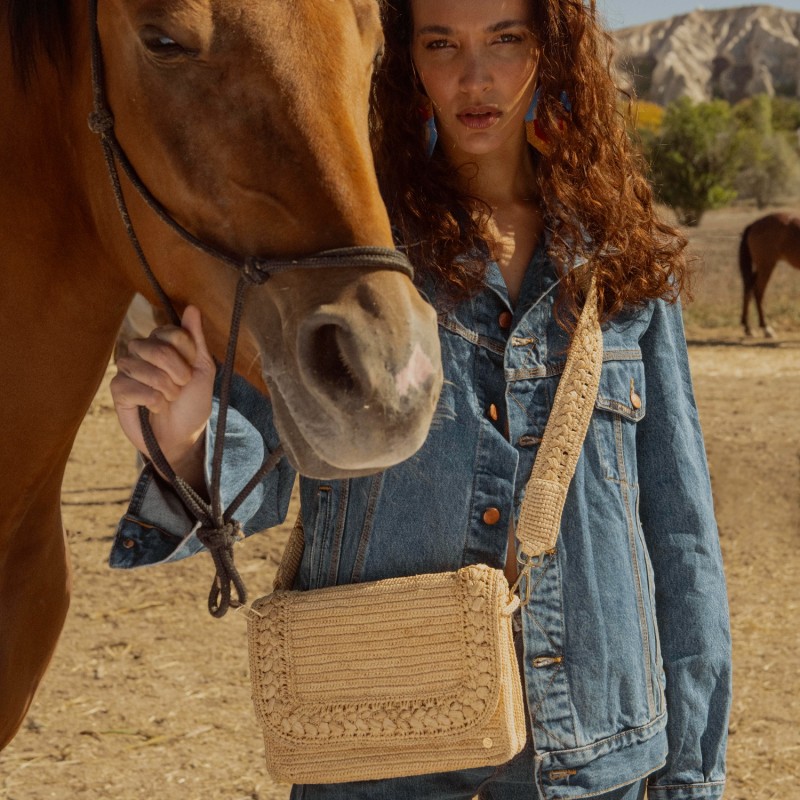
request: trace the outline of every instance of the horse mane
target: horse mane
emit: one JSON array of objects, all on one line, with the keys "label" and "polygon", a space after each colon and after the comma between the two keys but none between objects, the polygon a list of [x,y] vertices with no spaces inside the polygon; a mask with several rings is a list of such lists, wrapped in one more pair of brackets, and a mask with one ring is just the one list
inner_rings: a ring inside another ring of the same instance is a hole
[{"label": "horse mane", "polygon": [[26,87],[36,71],[37,58],[43,52],[55,66],[70,58],[70,0],[6,0],[5,7],[14,69],[19,80]]}]

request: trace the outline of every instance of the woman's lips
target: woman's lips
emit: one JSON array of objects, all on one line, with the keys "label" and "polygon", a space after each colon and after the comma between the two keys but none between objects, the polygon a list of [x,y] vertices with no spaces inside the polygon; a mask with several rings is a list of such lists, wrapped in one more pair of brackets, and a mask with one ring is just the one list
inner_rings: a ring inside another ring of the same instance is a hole
[{"label": "woman's lips", "polygon": [[490,127],[497,122],[502,113],[495,108],[478,107],[465,109],[456,115],[460,123],[471,129],[485,129]]}]

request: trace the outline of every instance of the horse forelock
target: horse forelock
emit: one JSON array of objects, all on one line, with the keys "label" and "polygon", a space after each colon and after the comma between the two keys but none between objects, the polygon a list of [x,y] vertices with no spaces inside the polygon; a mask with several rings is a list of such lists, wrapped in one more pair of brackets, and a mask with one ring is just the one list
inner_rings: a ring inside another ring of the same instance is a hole
[{"label": "horse forelock", "polygon": [[56,65],[70,58],[70,33],[71,11],[70,0],[6,0],[4,4],[12,52],[12,57],[15,73],[23,85],[27,85],[35,72],[38,57],[44,54]]}]

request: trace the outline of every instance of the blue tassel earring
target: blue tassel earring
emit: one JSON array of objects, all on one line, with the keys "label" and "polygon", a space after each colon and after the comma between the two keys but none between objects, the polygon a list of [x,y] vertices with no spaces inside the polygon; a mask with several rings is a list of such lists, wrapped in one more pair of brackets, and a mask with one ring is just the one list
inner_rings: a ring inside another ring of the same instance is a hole
[{"label": "blue tassel earring", "polygon": [[419,108],[419,113],[425,128],[426,155],[429,160],[435,149],[438,138],[438,134],[432,102],[427,95],[423,84],[417,72],[415,64],[412,59],[411,64],[411,68],[417,91],[425,98]]},{"label": "blue tassel earring", "polygon": [[425,104],[420,107],[420,112],[425,128],[426,154],[429,160],[432,156],[438,139],[438,132],[436,126],[432,103],[428,99]]}]

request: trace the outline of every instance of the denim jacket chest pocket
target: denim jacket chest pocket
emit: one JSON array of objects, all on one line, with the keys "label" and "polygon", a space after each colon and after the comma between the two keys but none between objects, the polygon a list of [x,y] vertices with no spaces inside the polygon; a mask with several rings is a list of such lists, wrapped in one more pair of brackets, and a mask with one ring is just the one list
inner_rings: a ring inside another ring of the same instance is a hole
[{"label": "denim jacket chest pocket", "polygon": [[636,447],[636,425],[644,418],[646,409],[645,370],[638,349],[625,352],[615,351],[608,354],[608,359],[604,362],[587,446],[595,446],[604,476],[608,480],[624,482],[634,486],[637,482]]}]

